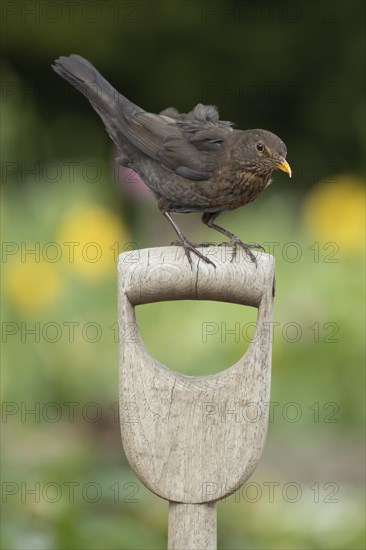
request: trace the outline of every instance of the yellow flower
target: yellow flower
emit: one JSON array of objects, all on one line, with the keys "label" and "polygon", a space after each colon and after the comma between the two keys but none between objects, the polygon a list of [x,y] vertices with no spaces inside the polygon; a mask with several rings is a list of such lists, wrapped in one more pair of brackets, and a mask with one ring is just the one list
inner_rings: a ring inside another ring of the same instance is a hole
[{"label": "yellow flower", "polygon": [[88,205],[72,209],[68,212],[61,223],[58,236],[58,241],[64,252],[63,257],[69,268],[74,270],[81,276],[90,280],[96,280],[116,272],[116,258],[121,248],[120,242],[126,241],[126,231],[120,220],[109,210],[100,206]]},{"label": "yellow flower", "polygon": [[56,266],[42,259],[30,256],[23,258],[19,254],[19,258],[14,259],[5,265],[3,279],[4,291],[12,302],[19,307],[24,309],[33,310],[45,309],[53,305],[59,296],[62,288],[62,282]]},{"label": "yellow flower", "polygon": [[305,204],[304,217],[306,225],[314,237],[321,242],[334,242],[338,244],[340,253],[363,253],[365,242],[365,190],[361,180],[354,176],[341,175],[319,183],[309,194]]}]

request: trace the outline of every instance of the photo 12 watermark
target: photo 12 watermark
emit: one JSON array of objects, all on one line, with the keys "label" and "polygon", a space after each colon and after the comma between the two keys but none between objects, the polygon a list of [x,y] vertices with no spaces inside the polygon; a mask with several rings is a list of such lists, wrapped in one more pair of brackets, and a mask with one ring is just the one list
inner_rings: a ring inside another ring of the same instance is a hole
[{"label": "photo 12 watermark", "polygon": [[63,481],[62,483],[54,481],[44,482],[37,481],[31,482],[17,482],[8,480],[1,483],[1,500],[3,504],[11,503],[17,501],[23,503],[40,503],[55,504],[61,501],[67,502],[73,504],[83,501],[90,504],[98,503],[104,500],[115,503],[132,504],[137,504],[139,501],[137,497],[140,487],[138,483],[134,482],[121,483],[115,482],[109,485],[102,485],[101,483],[93,481],[86,482],[74,481]]},{"label": "photo 12 watermark", "polygon": [[[224,423],[243,423],[254,424],[260,421],[266,414],[269,423],[282,422],[296,424],[302,421],[317,424],[337,424],[341,421],[339,404],[335,401],[323,402],[301,402],[293,401],[283,402],[277,401],[257,402],[241,400],[243,401],[229,402],[205,401],[194,412],[203,424],[214,426]],[[3,401],[1,405],[1,420],[3,424],[15,422],[23,424],[54,424],[59,422],[92,424],[109,422],[119,424],[120,420],[120,407],[122,407],[124,416],[124,423],[139,423],[140,408],[138,403],[133,401],[126,401],[121,405],[117,402],[108,404],[92,401],[83,403],[76,401],[50,402]]]},{"label": "photo 12 watermark", "polygon": [[[247,502],[245,503],[255,504],[261,501],[272,504],[282,502],[294,504],[302,500],[307,500],[316,504],[320,503],[327,504],[336,504],[340,502],[338,497],[340,489],[339,484],[333,481],[321,482],[317,481],[305,484],[294,481],[283,482],[275,481],[271,481],[255,482],[251,481],[246,483],[235,491],[233,498],[235,503]],[[221,486],[215,482],[206,482],[202,484],[202,495],[204,499],[211,498],[218,494],[224,492]],[[219,502],[227,502],[228,496]]]},{"label": "photo 12 watermark", "polygon": [[143,3],[138,1],[126,0],[23,0],[3,0],[1,3],[1,23],[6,24],[16,23],[25,25],[28,24],[53,24],[57,23],[78,24],[82,23],[89,24],[97,24],[107,20],[115,23],[134,24],[138,23],[143,15]]}]

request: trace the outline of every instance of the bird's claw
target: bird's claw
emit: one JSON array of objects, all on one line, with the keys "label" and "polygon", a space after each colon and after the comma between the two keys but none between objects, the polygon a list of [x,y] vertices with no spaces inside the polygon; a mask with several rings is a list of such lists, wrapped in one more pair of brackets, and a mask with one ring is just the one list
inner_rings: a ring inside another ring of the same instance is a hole
[{"label": "bird's claw", "polygon": [[250,249],[259,249],[265,251],[264,247],[257,243],[245,243],[235,236],[233,236],[230,240],[220,244],[227,246],[232,246],[233,248],[231,263],[236,259],[238,247],[242,248],[247,255],[248,255],[250,259],[255,265],[257,268],[257,261],[256,257]]},{"label": "bird's claw", "polygon": [[[232,253],[231,262],[233,262],[237,255],[237,251],[239,247],[242,248],[247,255],[257,268],[257,260],[251,249],[259,249],[265,251],[264,247],[257,243],[245,243],[234,235],[229,241],[222,242],[217,246],[230,246],[233,248]],[[192,252],[206,263],[216,267],[214,263],[200,252],[196,249],[199,247],[211,246],[213,243],[193,243],[187,240],[182,241],[176,240],[171,243],[171,245],[176,246],[183,246],[186,255],[192,269],[193,269],[193,265],[191,256],[189,252]]]},{"label": "bird's claw", "polygon": [[263,250],[261,251],[265,252],[265,248],[260,244],[256,243],[246,243],[247,247],[255,249]]},{"label": "bird's claw", "polygon": [[202,259],[205,263],[210,264],[216,269],[216,265],[212,261],[197,250],[197,247],[206,246],[210,246],[210,243],[204,243],[200,244],[192,243],[187,240],[182,241],[173,241],[171,244],[175,246],[183,246],[186,255],[192,270],[193,268],[193,264],[190,252],[193,252],[198,258]]}]

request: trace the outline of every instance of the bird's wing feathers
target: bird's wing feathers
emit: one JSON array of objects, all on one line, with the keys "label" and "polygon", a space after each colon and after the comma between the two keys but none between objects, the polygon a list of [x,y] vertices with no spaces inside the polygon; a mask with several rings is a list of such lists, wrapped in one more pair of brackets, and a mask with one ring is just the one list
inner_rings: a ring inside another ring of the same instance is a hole
[{"label": "bird's wing feathers", "polygon": [[171,108],[166,110],[160,115],[145,112],[136,114],[131,117],[124,117],[123,132],[126,138],[136,147],[144,153],[160,163],[167,169],[190,179],[201,180],[208,179],[214,170],[225,139],[231,131],[231,124],[227,122],[220,122],[215,107],[199,105],[189,114],[179,114],[176,110]]},{"label": "bird's wing feathers", "polygon": [[157,158],[165,168],[188,178],[198,180],[204,180],[209,178],[211,173],[214,171],[218,155],[218,151],[206,151],[200,150],[193,144],[183,136],[178,137],[168,136],[164,143],[162,148],[158,151]]},{"label": "bird's wing feathers", "polygon": [[191,179],[200,180],[208,179],[214,170],[225,139],[232,130],[229,122],[220,121],[216,107],[199,104],[189,113],[183,114],[172,108],[168,108],[159,115],[148,113],[117,92],[87,60],[77,55],[61,57],[55,61],[54,70],[84,94],[102,119],[109,134],[118,147],[123,148],[124,138],[142,152],[158,162],[167,169]]},{"label": "bird's wing feathers", "polygon": [[131,117],[126,117],[122,114],[124,119],[121,128],[128,141],[147,155],[157,160],[157,154],[167,137],[171,135],[179,137],[180,133],[173,119],[155,114],[144,112]]}]

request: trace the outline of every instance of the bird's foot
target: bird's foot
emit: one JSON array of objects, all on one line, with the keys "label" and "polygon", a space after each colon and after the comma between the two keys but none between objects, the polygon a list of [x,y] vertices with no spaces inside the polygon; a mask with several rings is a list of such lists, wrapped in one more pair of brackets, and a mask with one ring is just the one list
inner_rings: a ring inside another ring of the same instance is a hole
[{"label": "bird's foot", "polygon": [[264,247],[257,243],[245,243],[238,238],[240,237],[233,235],[230,240],[222,243],[221,244],[225,246],[232,246],[233,248],[231,262],[232,262],[236,259],[238,247],[242,248],[249,257],[253,263],[257,266],[257,261],[256,257],[250,249],[259,249],[265,251]]},{"label": "bird's foot", "polygon": [[186,255],[190,265],[193,270],[193,265],[191,256],[191,252],[192,252],[206,263],[211,265],[216,268],[215,264],[209,259],[196,249],[198,247],[205,246],[209,246],[211,243],[204,243],[200,244],[192,243],[186,239],[181,241],[180,240],[172,242],[171,245],[178,246],[183,246]]}]

